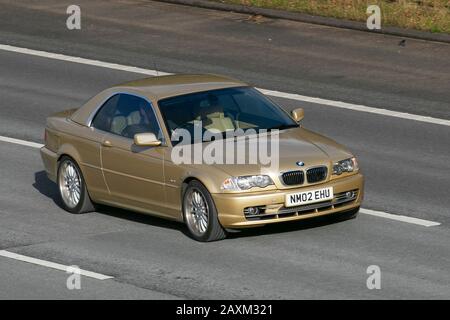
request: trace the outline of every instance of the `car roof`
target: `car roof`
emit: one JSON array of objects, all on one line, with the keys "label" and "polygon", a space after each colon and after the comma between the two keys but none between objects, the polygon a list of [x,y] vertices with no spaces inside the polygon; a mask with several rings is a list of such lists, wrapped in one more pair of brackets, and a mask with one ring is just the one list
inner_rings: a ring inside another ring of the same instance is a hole
[{"label": "car roof", "polygon": [[176,75],[169,75],[146,78],[123,83],[112,88],[114,88],[120,91],[126,91],[129,89],[139,92],[149,98],[157,100],[175,96],[197,92],[205,91],[224,88],[242,86],[248,85],[238,80],[223,76],[210,74],[178,74]]},{"label": "car roof", "polygon": [[168,75],[152,77],[126,82],[112,87],[105,90],[93,97],[80,108],[71,116],[71,120],[83,125],[89,125],[93,116],[100,106],[112,95],[119,93],[127,93],[140,95],[150,100],[155,101],[179,95],[225,88],[248,86],[244,83],[224,76],[209,74],[179,74],[175,75]]}]

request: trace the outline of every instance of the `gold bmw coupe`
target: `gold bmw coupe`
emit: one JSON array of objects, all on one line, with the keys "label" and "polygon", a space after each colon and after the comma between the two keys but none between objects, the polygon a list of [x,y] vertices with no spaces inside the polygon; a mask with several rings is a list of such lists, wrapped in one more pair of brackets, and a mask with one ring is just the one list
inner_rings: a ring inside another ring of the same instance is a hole
[{"label": "gold bmw coupe", "polygon": [[[63,208],[72,213],[83,213],[95,210],[95,204],[104,204],[184,222],[193,238],[200,241],[211,241],[225,238],[227,230],[260,226],[345,212],[355,217],[363,199],[363,178],[355,158],[347,149],[332,140],[303,128],[299,123],[303,117],[303,108],[295,109],[289,114],[257,90],[239,81],[217,75],[169,75],[128,82],[105,90],[92,98],[79,108],[61,112],[48,117],[45,131],[45,145],[40,151],[48,177],[57,184]],[[271,154],[260,161],[258,155],[269,148],[258,148],[263,137],[270,141]],[[239,136],[228,134],[239,131],[246,140],[243,144]],[[244,150],[248,151],[242,156],[237,155]],[[224,144],[217,144],[223,136]],[[214,153],[210,148],[215,142]]]}]

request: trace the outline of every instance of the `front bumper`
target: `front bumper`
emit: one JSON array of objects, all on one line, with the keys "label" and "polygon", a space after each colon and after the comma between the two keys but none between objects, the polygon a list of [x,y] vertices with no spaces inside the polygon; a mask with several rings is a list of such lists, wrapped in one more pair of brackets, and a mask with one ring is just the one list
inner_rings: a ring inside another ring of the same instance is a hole
[{"label": "front bumper", "polygon": [[[228,228],[243,228],[256,226],[260,226],[272,223],[305,219],[350,210],[359,207],[363,199],[364,191],[364,178],[362,174],[358,173],[357,174],[315,185],[298,188],[257,192],[252,193],[230,194],[212,194],[218,213],[219,220],[223,227]],[[350,191],[356,191],[355,197],[350,201],[340,204],[336,198],[328,203],[321,203],[315,204],[309,208],[297,207],[298,211],[291,208],[284,208],[285,199],[285,195],[289,193],[299,192],[317,189],[325,187],[332,187],[335,195],[344,193]],[[265,208],[265,214],[258,219],[258,216],[246,217],[243,210],[248,207],[261,207]]]}]

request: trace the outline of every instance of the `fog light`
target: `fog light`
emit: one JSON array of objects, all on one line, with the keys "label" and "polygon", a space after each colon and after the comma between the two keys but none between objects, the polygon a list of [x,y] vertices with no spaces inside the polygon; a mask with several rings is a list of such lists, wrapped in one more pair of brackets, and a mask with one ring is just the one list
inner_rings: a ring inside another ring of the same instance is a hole
[{"label": "fog light", "polygon": [[345,194],[347,198],[351,198],[354,197],[354,192],[352,191],[347,191],[349,192],[345,192],[347,193]]},{"label": "fog light", "polygon": [[246,207],[246,211],[245,209],[247,215],[255,215],[259,214],[259,208],[257,207],[248,207],[247,209]]}]

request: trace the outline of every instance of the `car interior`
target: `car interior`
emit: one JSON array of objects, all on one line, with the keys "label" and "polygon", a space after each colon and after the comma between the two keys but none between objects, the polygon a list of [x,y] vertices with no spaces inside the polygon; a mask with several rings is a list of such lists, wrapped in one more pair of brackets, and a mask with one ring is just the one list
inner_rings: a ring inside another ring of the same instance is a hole
[{"label": "car interior", "polygon": [[[186,99],[180,102],[171,104],[171,106],[164,109],[165,116],[168,127],[172,133],[179,128],[191,129],[196,121],[201,121],[203,130],[210,130],[214,129],[223,132],[230,130],[253,128],[257,126],[251,122],[251,116],[241,112],[238,106],[234,102],[226,101],[232,97],[225,95],[219,95],[209,94],[207,95],[202,95],[200,99]],[[242,118],[248,118],[248,121],[243,121]]]}]

